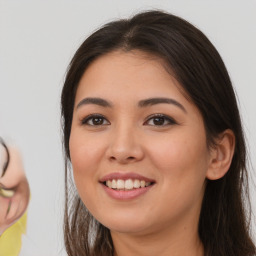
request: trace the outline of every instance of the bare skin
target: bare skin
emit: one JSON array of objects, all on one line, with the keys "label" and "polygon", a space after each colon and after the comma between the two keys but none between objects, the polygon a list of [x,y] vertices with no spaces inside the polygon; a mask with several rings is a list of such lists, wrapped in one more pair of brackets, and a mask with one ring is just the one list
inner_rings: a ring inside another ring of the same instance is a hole
[{"label": "bare skin", "polygon": [[20,153],[16,148],[11,147],[7,149],[9,149],[10,157],[10,161],[8,167],[4,176],[0,180],[0,186],[4,189],[13,191],[14,194],[10,197],[0,196],[0,235],[9,227],[15,223],[24,213],[27,209],[29,200],[30,192],[28,182],[24,170]]},{"label": "bare skin", "polygon": [[[216,144],[215,148],[210,150],[207,144],[204,123],[200,112],[195,105],[184,96],[177,81],[167,72],[160,60],[139,51],[127,52],[116,51],[105,55],[94,61],[85,72],[79,84],[76,96],[69,144],[75,182],[80,196],[87,208],[96,219],[110,230],[115,250],[115,256],[182,256],[203,256],[203,247],[198,236],[198,223],[206,179],[218,179],[224,175],[228,169],[233,155],[234,139],[232,132],[227,130]],[[153,182],[142,193],[134,197],[128,195],[139,192],[135,187],[129,192],[121,188],[109,187],[114,184],[113,179],[133,180],[135,176],[147,179]]]},{"label": "bare skin", "polygon": [[[157,255],[166,256],[172,255],[173,256],[204,256],[204,249],[202,244],[198,236],[197,231],[197,223],[193,226],[194,231],[190,230],[185,226],[183,228],[181,232],[171,232],[169,227],[165,230],[159,231],[151,234],[138,236],[132,234],[118,233],[112,231],[111,233],[115,249],[114,256],[131,256],[135,255],[142,256],[153,256]],[[179,227],[171,227],[175,230],[179,229]]]}]

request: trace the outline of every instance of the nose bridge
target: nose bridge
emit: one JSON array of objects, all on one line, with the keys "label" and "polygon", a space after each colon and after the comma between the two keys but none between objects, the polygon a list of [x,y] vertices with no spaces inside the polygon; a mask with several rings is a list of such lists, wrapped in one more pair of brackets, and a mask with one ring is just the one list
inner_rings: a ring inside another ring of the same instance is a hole
[{"label": "nose bridge", "polygon": [[109,146],[109,157],[113,160],[115,159],[116,161],[125,162],[135,161],[141,159],[143,156],[142,147],[141,147],[139,138],[138,134],[138,130],[136,126],[133,122],[126,120],[119,120],[113,128],[111,136],[111,140]]}]

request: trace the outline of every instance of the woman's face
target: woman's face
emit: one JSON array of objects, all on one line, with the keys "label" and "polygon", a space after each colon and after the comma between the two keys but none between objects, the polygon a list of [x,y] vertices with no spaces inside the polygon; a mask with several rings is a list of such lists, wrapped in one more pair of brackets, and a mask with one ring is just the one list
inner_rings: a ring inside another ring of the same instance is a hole
[{"label": "woman's face", "polygon": [[181,92],[177,81],[167,73],[160,60],[137,51],[128,52],[116,51],[103,56],[94,61],[86,70],[79,84],[75,99],[70,141],[70,151],[73,168],[74,179],[80,196],[86,207],[97,220],[114,232],[123,232],[143,234],[177,226],[187,228],[197,228],[198,221],[208,167],[210,163],[210,153],[207,147],[205,131],[202,117],[195,105],[188,101]]}]

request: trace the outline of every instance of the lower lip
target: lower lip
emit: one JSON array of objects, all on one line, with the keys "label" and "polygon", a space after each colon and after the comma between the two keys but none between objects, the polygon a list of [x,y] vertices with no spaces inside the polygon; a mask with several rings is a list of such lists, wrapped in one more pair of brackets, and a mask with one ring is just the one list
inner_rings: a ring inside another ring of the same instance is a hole
[{"label": "lower lip", "polygon": [[111,198],[119,200],[129,200],[134,199],[144,194],[149,191],[152,187],[153,185],[148,186],[143,188],[134,189],[130,190],[115,190],[108,187],[101,183],[102,186],[105,191]]}]

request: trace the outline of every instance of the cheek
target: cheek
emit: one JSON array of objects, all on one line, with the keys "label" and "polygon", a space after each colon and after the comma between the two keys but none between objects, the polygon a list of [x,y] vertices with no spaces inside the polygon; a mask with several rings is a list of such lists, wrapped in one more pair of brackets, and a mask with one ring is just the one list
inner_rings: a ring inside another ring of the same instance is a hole
[{"label": "cheek", "polygon": [[[93,173],[95,166],[93,166],[89,152],[86,147],[76,143],[72,140],[70,140],[70,153],[73,172],[74,182],[77,189],[79,195],[84,204],[87,206],[92,204],[94,200],[92,195],[94,194],[89,192],[94,190],[93,185],[92,178],[94,178]],[[90,195],[91,194],[91,196],[87,196]]]},{"label": "cheek", "polygon": [[83,138],[83,134],[77,129],[73,129],[71,132],[69,144],[71,162],[72,164],[73,173],[75,184],[80,195],[82,197],[87,194],[91,187],[92,182],[88,182],[94,177],[93,174],[96,167],[97,162],[95,159],[97,155],[95,151],[95,147],[91,147],[90,143],[85,140],[87,138]]},{"label": "cheek", "polygon": [[72,163],[74,181],[78,192],[83,202],[86,206],[89,211],[94,212],[97,207],[98,206],[94,203],[98,201],[97,199],[97,192],[98,187],[94,185],[98,183],[100,165],[103,164],[101,160],[104,155],[105,149],[105,144],[104,140],[102,136],[98,136],[86,135],[81,128],[74,127],[71,131],[70,139],[69,143],[71,163]]},{"label": "cheek", "polygon": [[96,139],[90,139],[90,136],[85,136],[82,130],[81,132],[80,129],[74,128],[71,132],[69,144],[71,161],[72,163],[74,174],[81,175],[86,175],[93,171],[97,166],[98,161],[102,155],[102,147],[100,143],[101,142]]},{"label": "cheek", "polygon": [[207,149],[204,143],[199,142],[195,140],[190,140],[189,145],[186,140],[176,138],[168,142],[164,141],[151,148],[151,160],[158,172],[161,186],[159,194],[164,195],[155,199],[156,204],[155,207],[160,209],[164,204],[163,218],[168,218],[172,215],[177,217],[183,213],[190,212],[193,208],[198,213],[201,206],[201,203],[204,192],[205,182],[205,178],[207,167]]},{"label": "cheek", "polygon": [[206,173],[208,166],[209,155],[205,140],[203,136],[197,136],[194,133],[192,137],[189,133],[182,133],[180,134],[175,134],[175,138],[165,138],[159,141],[151,141],[151,145],[149,149],[150,158],[153,164],[156,168],[158,172],[162,174],[166,178],[164,182],[169,185],[178,182],[179,184],[192,185],[197,182],[203,183],[205,178]]}]

